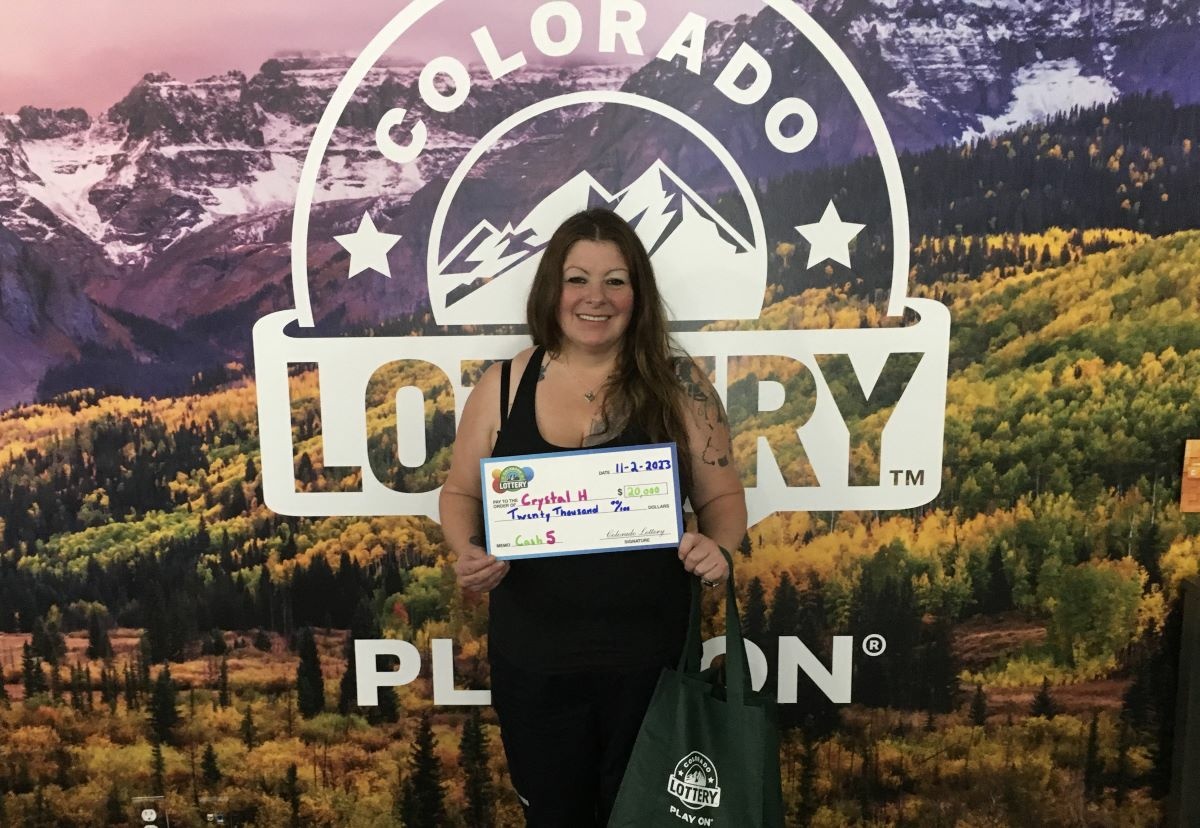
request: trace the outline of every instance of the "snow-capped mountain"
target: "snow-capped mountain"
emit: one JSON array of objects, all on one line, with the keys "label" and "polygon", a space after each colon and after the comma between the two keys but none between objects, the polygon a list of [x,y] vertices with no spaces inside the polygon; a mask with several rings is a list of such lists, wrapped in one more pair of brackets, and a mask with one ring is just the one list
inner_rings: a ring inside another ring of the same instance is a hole
[{"label": "snow-capped mountain", "polygon": [[[55,112],[28,107],[0,119],[0,207],[5,225],[23,238],[39,242],[68,224],[100,244],[112,263],[145,265],[183,237],[232,217],[288,209],[312,129],[351,60],[344,57],[293,57],[268,60],[251,79],[238,71],[186,83],[160,73],[146,75],[123,100],[95,120],[79,109]],[[900,149],[914,149],[989,134],[1076,105],[1088,105],[1147,88],[1172,92],[1181,103],[1200,97],[1200,86],[1185,69],[1200,60],[1200,12],[1191,0],[1089,0],[1067,4],[1045,0],[806,0],[802,5],[842,44],[879,101]],[[724,103],[711,80],[742,41],[751,44],[770,61],[775,78],[794,78],[823,116],[818,143],[822,164],[874,150],[864,134],[846,135],[841,126],[853,117],[821,78],[821,62],[812,49],[800,48],[790,24],[768,9],[757,16],[710,24],[703,76],[655,60],[636,72],[624,66],[578,66],[567,71],[529,66],[497,82],[476,66],[469,102],[451,114],[429,112],[414,91],[420,66],[401,62],[374,67],[346,112],[321,176],[318,199],[333,200],[385,195],[401,203],[455,162],[497,118],[549,93],[622,86],[698,112]],[[431,127],[430,147],[413,165],[393,165],[366,153],[378,115],[402,101]],[[748,132],[721,136],[748,165],[751,178],[776,175],[782,162],[767,147],[739,145],[760,140]],[[627,141],[646,150],[632,165],[645,168],[655,157],[675,161],[654,142]],[[636,126],[617,118],[610,128],[625,133]],[[765,111],[773,101],[769,96],[756,107]]]},{"label": "snow-capped mountain", "polygon": [[632,224],[651,256],[665,300],[675,320],[755,318],[760,310],[765,279],[765,255],[755,256],[755,245],[748,241],[663,162],[656,160],[629,185],[612,194],[587,171],[578,173],[539,202],[523,219],[499,229],[488,220],[481,221],[453,248],[429,283],[437,321],[443,324],[522,324],[525,319],[525,301],[541,254],[562,217],[598,204],[609,207]]},{"label": "snow-capped mountain", "polygon": [[[832,37],[862,76],[880,108],[897,149],[914,151],[977,138],[1080,106],[1105,102],[1125,93],[1150,90],[1170,92],[1179,104],[1200,100],[1200,88],[1194,68],[1200,61],[1200,8],[1191,0],[1083,0],[1067,3],[1050,0],[804,0],[801,4]],[[771,91],[747,111],[747,121],[761,123],[778,98],[799,93],[822,117],[813,150],[788,160],[749,130],[734,129],[717,136],[741,160],[750,178],[772,178],[786,165],[837,163],[875,152],[870,137],[826,63],[779,15],[767,12],[709,25],[704,68],[699,76],[654,60],[631,78],[626,87],[674,105],[703,121],[705,112],[729,106],[712,81],[743,42],[751,45],[769,61],[774,79]],[[649,131],[629,118],[612,126],[632,146],[644,146]],[[671,148],[658,143],[653,152],[674,164]]]},{"label": "snow-capped mountain", "polygon": [[[0,377],[0,402],[29,398],[41,371],[100,347],[152,360],[154,353],[105,308],[115,308],[207,340],[212,349],[236,356],[248,345],[249,324],[260,314],[289,305],[289,230],[296,180],[314,128],[351,58],[309,55],[270,59],[251,77],[235,72],[190,82],[150,73],[105,113],[29,108],[0,117],[0,227],[9,232],[8,282],[0,292],[0,343],[30,342],[42,357],[21,356],[22,369]],[[481,67],[472,68],[473,95],[453,114],[429,112],[415,91],[419,66],[401,61],[372,68],[345,113],[320,171],[310,242],[310,284],[318,312],[347,325],[371,324],[422,307],[427,300],[423,278],[345,280],[346,253],[332,236],[353,231],[369,208],[381,230],[405,236],[391,254],[393,272],[425,275],[424,244],[442,183],[476,140],[505,116],[550,95],[589,89],[625,89],[668,103],[703,121],[705,113],[729,105],[712,81],[742,42],[766,57],[777,83],[759,103],[746,109],[746,124],[760,123],[779,96],[800,92],[822,115],[813,151],[787,157],[767,144],[760,129],[730,127],[718,136],[757,185],[806,165],[837,164],[875,151],[858,114],[822,59],[771,9],[708,26],[703,72],[649,58],[644,66],[525,67],[494,82]],[[1078,105],[1087,105],[1135,91],[1166,91],[1180,103],[1200,100],[1200,12],[1193,0],[802,0],[802,5],[843,48],[872,91],[899,149],[916,150],[986,135]],[[614,186],[634,181],[660,161],[667,170],[685,170],[694,198],[679,198],[677,209],[645,213],[643,231],[671,211],[673,221],[717,226],[703,205],[730,188],[723,170],[697,163],[687,144],[622,107],[581,108],[544,115],[496,147],[487,180],[466,182],[479,211],[466,222],[447,221],[445,239],[463,239],[443,296],[451,308],[483,300],[489,280],[510,282],[545,233],[540,227],[476,226],[481,216],[531,216],[546,195],[526,193],[528,181],[569,182],[585,171]],[[403,105],[429,126],[428,147],[416,163],[396,166],[368,152],[380,114]],[[37,266],[72,286],[60,304],[21,300],[16,283],[28,286]],[[671,240],[685,237],[675,226],[655,254],[669,256]],[[243,341],[230,341],[230,329],[247,331]]]},{"label": "snow-capped mountain", "polygon": [[885,92],[891,101],[917,112],[944,112],[949,136],[961,140],[994,133],[1071,108],[1106,102],[1124,93],[1150,90],[1171,92],[1178,102],[1194,102],[1200,93],[1194,72],[1182,71],[1200,56],[1200,8],[1191,0],[1082,0],[1064,3],[1053,0],[976,0],[972,2],[935,2],[931,0],[869,0],[857,3],[834,0],[806,0],[815,17],[831,16],[857,53],[876,56],[898,76],[894,88]]},{"label": "snow-capped mountain", "polygon": [[[66,223],[100,244],[115,264],[145,265],[182,238],[229,218],[289,209],[295,201],[295,185],[316,122],[350,62],[350,58],[270,59],[251,80],[238,71],[185,84],[161,73],[146,75],[125,98],[93,122],[82,110],[55,112],[27,107],[0,121],[0,200],[6,226],[28,239],[43,239]],[[430,127],[429,147],[416,164],[399,166],[366,155],[379,115],[399,100],[412,99],[420,66],[400,63],[374,68],[347,111],[327,158],[316,197],[327,201],[383,195],[403,201],[431,178],[439,176],[494,122],[488,109],[507,113],[515,101],[533,100],[533,87],[573,91],[581,85],[617,88],[631,70],[621,67],[582,67],[568,80],[557,70],[528,69],[519,84],[498,85],[480,71],[472,81],[491,103],[465,107],[449,115],[429,112],[419,104],[409,107]],[[42,207],[48,208],[57,221],[47,219]]]}]

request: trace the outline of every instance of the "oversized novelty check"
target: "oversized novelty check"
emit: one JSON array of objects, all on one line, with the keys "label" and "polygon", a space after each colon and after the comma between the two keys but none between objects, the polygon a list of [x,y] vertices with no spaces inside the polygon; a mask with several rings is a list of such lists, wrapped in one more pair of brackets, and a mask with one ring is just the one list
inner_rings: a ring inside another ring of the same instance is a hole
[{"label": "oversized novelty check", "polygon": [[678,467],[675,443],[598,449],[481,459],[485,527],[488,553],[503,559],[544,557],[672,546],[678,545],[683,529]]}]

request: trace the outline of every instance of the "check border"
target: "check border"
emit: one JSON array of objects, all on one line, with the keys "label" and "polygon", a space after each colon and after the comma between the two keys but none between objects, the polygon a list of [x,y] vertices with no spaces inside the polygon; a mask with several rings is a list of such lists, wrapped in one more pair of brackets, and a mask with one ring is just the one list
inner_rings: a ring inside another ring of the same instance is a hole
[{"label": "check border", "polygon": [[[564,451],[487,457],[480,460],[480,475],[484,525],[485,550],[489,556],[495,557],[491,548],[492,528],[487,503],[488,465],[502,462],[506,464],[516,461],[532,459],[541,460],[583,455],[596,455],[608,453],[637,451],[651,449],[669,449],[671,458],[671,477],[675,493],[673,498],[677,535],[680,540],[684,532],[683,511],[683,494],[680,484],[677,444],[673,442],[616,446],[590,449],[584,448]],[[587,550],[519,553],[503,556],[503,560],[537,559],[568,556],[574,556],[678,547],[679,539],[670,543],[626,545],[619,545]]]}]

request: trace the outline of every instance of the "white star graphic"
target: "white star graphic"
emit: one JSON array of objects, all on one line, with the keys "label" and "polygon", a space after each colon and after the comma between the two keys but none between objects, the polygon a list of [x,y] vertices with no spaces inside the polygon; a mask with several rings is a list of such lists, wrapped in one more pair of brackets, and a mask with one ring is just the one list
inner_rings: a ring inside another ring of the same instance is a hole
[{"label": "white star graphic", "polygon": [[364,212],[359,228],[355,233],[334,236],[335,240],[350,253],[349,279],[366,270],[371,269],[391,278],[387,254],[402,236],[377,231],[369,212]]},{"label": "white star graphic", "polygon": [[850,268],[849,244],[866,225],[842,221],[832,201],[827,206],[819,222],[794,227],[810,244],[810,251],[806,268],[810,268],[823,261],[830,259]]}]

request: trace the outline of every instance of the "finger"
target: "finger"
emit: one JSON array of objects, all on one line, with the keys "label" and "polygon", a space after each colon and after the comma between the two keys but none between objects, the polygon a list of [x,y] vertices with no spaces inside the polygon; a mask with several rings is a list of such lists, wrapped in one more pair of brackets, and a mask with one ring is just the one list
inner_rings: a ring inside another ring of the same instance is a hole
[{"label": "finger", "polygon": [[459,561],[465,572],[470,573],[477,572],[502,561],[485,553],[481,550],[478,551],[471,551],[459,557]]},{"label": "finger", "polygon": [[695,574],[707,581],[715,583],[723,583],[727,574],[727,568],[723,560],[713,561],[706,561],[695,570]]},{"label": "finger", "polygon": [[456,570],[460,576],[474,576],[486,569],[491,564],[486,559],[482,560],[477,560],[468,559],[459,561]]},{"label": "finger", "polygon": [[710,560],[714,552],[712,543],[697,543],[697,545],[691,549],[684,559],[685,568],[689,571],[695,571],[697,567]]},{"label": "finger", "polygon": [[507,569],[507,563],[503,561],[492,559],[476,573],[478,579],[484,581],[501,576]]},{"label": "finger", "polygon": [[476,589],[483,583],[498,569],[506,572],[508,563],[497,559],[485,557],[481,559],[464,561],[457,572],[461,583],[468,588]]},{"label": "finger", "polygon": [[484,574],[477,589],[481,592],[488,592],[496,587],[508,572],[508,566],[507,562],[500,562],[501,566]]},{"label": "finger", "polygon": [[684,560],[687,556],[695,547],[698,541],[698,537],[695,533],[689,532],[685,532],[680,539],[678,553],[680,560]]},{"label": "finger", "polygon": [[723,581],[729,572],[729,568],[724,556],[719,553],[719,548],[697,565],[695,572],[703,577],[707,580],[717,582]]}]

